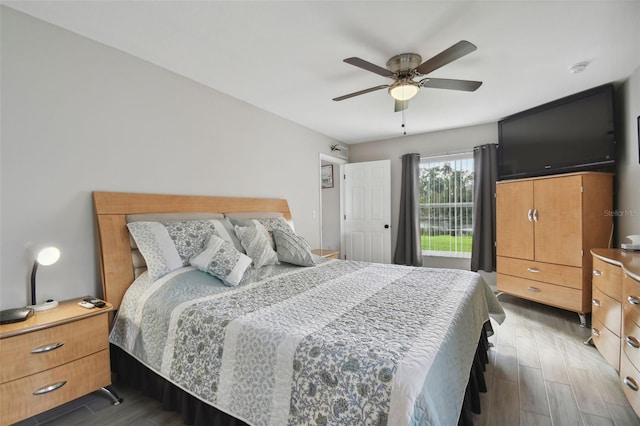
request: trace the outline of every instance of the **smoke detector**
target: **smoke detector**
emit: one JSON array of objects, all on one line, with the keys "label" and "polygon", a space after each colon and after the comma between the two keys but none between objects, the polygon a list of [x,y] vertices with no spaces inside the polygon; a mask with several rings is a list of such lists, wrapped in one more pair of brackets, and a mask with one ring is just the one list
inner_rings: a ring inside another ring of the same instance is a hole
[{"label": "smoke detector", "polygon": [[588,62],[584,61],[586,62],[580,62],[575,64],[570,67],[569,68],[570,73],[575,74],[582,73],[586,68],[588,64]]}]

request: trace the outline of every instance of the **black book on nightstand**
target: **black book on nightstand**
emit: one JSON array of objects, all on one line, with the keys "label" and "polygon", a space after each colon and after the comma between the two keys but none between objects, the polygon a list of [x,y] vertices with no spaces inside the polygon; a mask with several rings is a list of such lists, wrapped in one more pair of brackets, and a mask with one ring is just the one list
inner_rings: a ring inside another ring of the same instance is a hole
[{"label": "black book on nightstand", "polygon": [[24,321],[33,315],[33,309],[25,307],[20,308],[16,308],[4,310],[0,311],[0,324],[5,324],[19,322]]}]

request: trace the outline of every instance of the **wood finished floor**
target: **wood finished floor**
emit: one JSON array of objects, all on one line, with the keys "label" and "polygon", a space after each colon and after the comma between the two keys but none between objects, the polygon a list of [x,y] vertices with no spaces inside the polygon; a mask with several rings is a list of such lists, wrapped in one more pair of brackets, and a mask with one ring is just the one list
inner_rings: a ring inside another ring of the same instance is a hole
[{"label": "wood finished floor", "polygon": [[[589,335],[589,329],[581,328],[576,314],[504,295],[500,299],[508,317],[501,327],[493,322],[495,333],[489,340],[494,344],[489,353],[490,363],[485,374],[489,391],[482,395],[482,414],[474,417],[476,426],[539,426],[550,425],[563,426],[574,425],[597,426],[639,426],[640,421],[629,405],[619,385],[616,371],[610,367],[594,347],[586,346],[582,343]],[[107,398],[97,392],[20,423],[19,426],[36,425],[61,426],[90,425],[94,426],[109,425],[127,426],[132,425],[182,425],[181,416],[175,413],[162,411],[159,403],[146,397],[141,392],[115,385],[124,402],[117,406],[112,406]]]}]

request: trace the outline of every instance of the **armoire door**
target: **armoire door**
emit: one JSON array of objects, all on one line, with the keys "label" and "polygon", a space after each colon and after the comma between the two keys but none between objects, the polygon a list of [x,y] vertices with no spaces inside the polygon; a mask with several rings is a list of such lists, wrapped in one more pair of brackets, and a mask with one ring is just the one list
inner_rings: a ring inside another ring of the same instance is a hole
[{"label": "armoire door", "polygon": [[521,181],[507,182],[496,184],[496,211],[497,219],[496,246],[497,256],[534,260],[533,188],[533,181]]},{"label": "armoire door", "polygon": [[567,176],[554,178],[535,180],[534,185],[535,254],[536,261],[581,267],[582,265],[582,176]]}]

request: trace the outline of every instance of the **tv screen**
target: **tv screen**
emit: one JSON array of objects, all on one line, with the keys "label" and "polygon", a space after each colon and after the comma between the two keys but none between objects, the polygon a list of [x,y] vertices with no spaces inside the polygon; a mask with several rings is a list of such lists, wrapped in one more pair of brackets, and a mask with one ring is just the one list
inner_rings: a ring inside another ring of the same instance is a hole
[{"label": "tv screen", "polygon": [[498,180],[586,170],[602,170],[615,164],[614,111],[613,86],[608,84],[573,95],[510,116],[498,122],[499,137],[498,158]]}]

